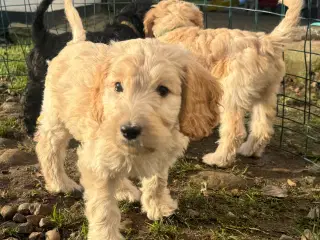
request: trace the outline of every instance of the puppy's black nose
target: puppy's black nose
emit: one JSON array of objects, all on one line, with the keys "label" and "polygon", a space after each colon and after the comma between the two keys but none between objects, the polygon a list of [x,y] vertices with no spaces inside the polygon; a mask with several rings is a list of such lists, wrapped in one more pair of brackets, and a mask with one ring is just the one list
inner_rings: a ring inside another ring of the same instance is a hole
[{"label": "puppy's black nose", "polygon": [[129,124],[124,124],[126,125],[122,125],[120,128],[122,134],[126,139],[131,140],[135,139],[141,134],[141,130],[142,130],[140,126],[133,125]]}]

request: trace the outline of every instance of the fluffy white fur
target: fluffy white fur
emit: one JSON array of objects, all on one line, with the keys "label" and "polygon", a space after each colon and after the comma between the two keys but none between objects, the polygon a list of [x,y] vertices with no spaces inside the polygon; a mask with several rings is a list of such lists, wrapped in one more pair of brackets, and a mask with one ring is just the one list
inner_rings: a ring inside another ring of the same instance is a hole
[{"label": "fluffy white fur", "polygon": [[[162,42],[180,44],[195,54],[201,62],[222,85],[223,94],[220,111],[220,134],[219,145],[216,151],[203,156],[203,161],[210,165],[216,165],[220,167],[227,167],[234,163],[237,149],[240,154],[247,156],[255,156],[260,157],[274,132],[273,121],[275,116],[276,98],[281,82],[285,73],[285,65],[282,56],[285,44],[292,41],[293,30],[299,22],[299,16],[304,0],[286,0],[282,1],[289,7],[285,17],[277,27],[269,34],[227,29],[203,29],[203,18],[202,13],[194,4],[178,0],[162,0],[147,13],[144,21],[145,31],[148,37],[156,37]],[[250,135],[247,140],[243,143],[247,135],[244,123],[244,116],[246,111],[251,111]]]},{"label": "fluffy white fur", "polygon": [[[82,188],[67,176],[64,169],[64,161],[67,144],[72,136],[81,142],[78,152],[78,165],[81,175],[81,183],[84,188],[84,196],[89,227],[88,240],[116,240],[122,238],[119,231],[120,217],[117,199],[124,199],[134,200],[139,199],[140,193],[127,178],[131,176],[140,178],[142,182],[141,195],[142,210],[147,213],[148,218],[155,220],[172,214],[177,207],[177,202],[171,198],[167,183],[169,167],[182,155],[189,142],[188,136],[201,137],[211,131],[211,127],[218,118],[217,110],[221,94],[219,85],[207,70],[203,68],[189,52],[177,46],[161,43],[155,39],[139,39],[105,45],[85,41],[85,36],[79,15],[72,5],[71,0],[65,0],[66,16],[71,24],[74,39],[50,62],[46,79],[43,104],[38,135],[38,142],[36,149],[46,183],[46,188],[51,192],[69,192]],[[141,127],[142,132],[136,139],[128,140],[121,132],[121,125],[130,123]],[[169,92],[164,96],[157,90],[160,86],[168,88]],[[123,91],[115,90],[120,83]]]}]

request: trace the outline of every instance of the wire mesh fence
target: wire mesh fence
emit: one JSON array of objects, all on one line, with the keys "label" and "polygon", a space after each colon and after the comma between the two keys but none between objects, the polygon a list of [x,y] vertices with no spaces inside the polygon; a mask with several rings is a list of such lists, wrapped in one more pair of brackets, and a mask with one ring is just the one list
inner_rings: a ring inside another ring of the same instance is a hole
[{"label": "wire mesh fence", "polygon": [[[314,162],[320,159],[320,40],[320,26],[316,27],[320,21],[320,0],[306,0],[305,8],[301,14],[301,26],[297,32],[297,39],[283,55],[286,62],[287,73],[282,83],[281,91],[278,95],[276,130],[271,146],[276,149],[280,149],[302,157],[306,160]],[[23,94],[27,79],[27,72],[25,59],[32,46],[30,27],[34,16],[34,12],[39,2],[34,0],[0,0],[0,42],[1,46],[0,53],[0,90],[4,85],[8,85],[8,91],[14,94]],[[230,28],[237,28],[245,30],[270,32],[284,16],[286,10],[284,5],[277,5],[277,1],[249,0],[244,1],[224,0],[192,1],[199,6],[204,13],[205,26],[209,28],[225,27]],[[112,19],[115,13],[119,11],[129,1],[105,0],[79,0],[74,2],[79,11],[87,30],[94,31],[102,30],[103,26]],[[58,34],[69,30],[63,14],[63,1],[55,0],[45,16],[45,23],[50,31]]]}]

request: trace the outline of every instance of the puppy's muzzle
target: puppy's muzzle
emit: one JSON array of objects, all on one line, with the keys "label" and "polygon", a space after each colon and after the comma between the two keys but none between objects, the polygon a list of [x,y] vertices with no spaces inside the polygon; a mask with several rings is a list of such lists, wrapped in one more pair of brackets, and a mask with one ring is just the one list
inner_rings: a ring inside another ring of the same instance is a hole
[{"label": "puppy's muzzle", "polygon": [[124,137],[128,140],[133,140],[137,138],[141,133],[142,132],[142,128],[140,126],[134,125],[130,123],[126,124],[125,124],[120,127],[120,130],[123,136]]}]

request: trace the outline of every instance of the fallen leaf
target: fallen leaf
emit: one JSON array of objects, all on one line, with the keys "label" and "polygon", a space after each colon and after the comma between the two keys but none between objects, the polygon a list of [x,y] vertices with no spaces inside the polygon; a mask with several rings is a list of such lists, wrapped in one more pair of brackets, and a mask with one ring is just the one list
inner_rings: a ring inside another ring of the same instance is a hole
[{"label": "fallen leaf", "polygon": [[296,187],[297,185],[295,182],[290,179],[287,179],[287,184],[292,187]]},{"label": "fallen leaf", "polygon": [[277,186],[272,185],[268,185],[263,188],[262,189],[262,193],[267,196],[277,197],[279,198],[283,198],[288,196],[287,191],[286,189],[283,189]]},{"label": "fallen leaf", "polygon": [[235,214],[229,211],[227,214],[227,216],[232,217],[230,218],[235,218],[237,216]]},{"label": "fallen leaf", "polygon": [[302,236],[301,235],[301,240],[315,240],[313,233],[308,229],[305,229]]},{"label": "fallen leaf", "polygon": [[307,216],[307,218],[312,219],[316,219],[320,217],[320,212],[319,207],[313,207],[315,208],[311,208]]}]

